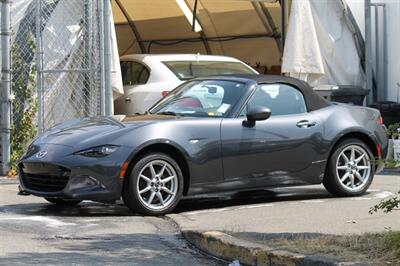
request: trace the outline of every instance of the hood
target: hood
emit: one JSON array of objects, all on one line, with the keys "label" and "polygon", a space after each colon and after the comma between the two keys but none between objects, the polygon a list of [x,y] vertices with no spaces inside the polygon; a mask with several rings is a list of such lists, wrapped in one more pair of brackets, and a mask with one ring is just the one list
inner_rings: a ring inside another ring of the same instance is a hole
[{"label": "hood", "polygon": [[[139,115],[135,116],[129,116],[124,119],[122,123],[110,117],[100,117],[86,118],[67,121],[56,126],[47,131],[36,140],[34,144],[55,144],[73,147],[77,147],[81,148],[86,146],[90,147],[94,145],[105,144],[110,144],[112,140],[125,133],[135,128],[162,120],[175,118],[174,116],[156,115]],[[100,139],[104,139],[104,143],[101,143]]]},{"label": "hood", "polygon": [[72,147],[78,144],[103,135],[121,130],[126,126],[111,118],[107,117],[94,117],[92,118],[87,118],[71,120],[65,122],[55,126],[47,131],[42,135],[38,138],[37,143],[58,144]]}]

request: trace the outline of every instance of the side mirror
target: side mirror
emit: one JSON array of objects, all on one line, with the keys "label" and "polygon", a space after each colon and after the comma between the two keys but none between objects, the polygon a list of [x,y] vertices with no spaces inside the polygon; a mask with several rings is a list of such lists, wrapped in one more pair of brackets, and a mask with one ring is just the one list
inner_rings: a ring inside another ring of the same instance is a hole
[{"label": "side mirror", "polygon": [[271,112],[268,108],[260,106],[257,106],[252,108],[247,112],[246,117],[247,115],[247,120],[243,122],[243,125],[248,127],[252,127],[254,126],[256,121],[261,121],[266,120],[271,116]]}]

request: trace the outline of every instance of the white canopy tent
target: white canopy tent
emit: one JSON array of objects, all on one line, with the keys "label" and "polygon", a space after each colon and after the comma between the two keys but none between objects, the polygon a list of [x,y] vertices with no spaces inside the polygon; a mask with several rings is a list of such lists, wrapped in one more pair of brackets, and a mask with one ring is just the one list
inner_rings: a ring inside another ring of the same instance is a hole
[{"label": "white canopy tent", "polygon": [[[326,84],[339,85],[356,85],[363,86],[365,82],[361,60],[362,56],[355,39],[354,27],[345,15],[350,11],[342,0],[292,0],[281,1],[277,0],[261,1],[239,0],[196,0],[182,0],[113,0],[112,5],[119,55],[138,53],[193,53],[226,55],[235,57],[255,67],[260,73],[271,74],[283,73],[306,80],[312,85]],[[282,29],[283,27],[287,38],[284,44],[284,54],[282,54]],[[193,12],[196,16],[196,27],[192,30]]]}]

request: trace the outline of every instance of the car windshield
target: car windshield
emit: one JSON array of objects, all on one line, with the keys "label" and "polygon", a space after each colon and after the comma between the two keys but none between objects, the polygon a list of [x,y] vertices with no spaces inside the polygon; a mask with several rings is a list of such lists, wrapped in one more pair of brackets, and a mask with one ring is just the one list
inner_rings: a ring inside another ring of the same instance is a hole
[{"label": "car windshield", "polygon": [[183,116],[204,117],[226,117],[228,114],[245,93],[247,85],[244,83],[232,81],[214,80],[203,80],[201,81],[192,81],[185,84],[173,91],[154,106],[149,112],[153,114],[159,114]]},{"label": "car windshield", "polygon": [[196,77],[201,77],[214,75],[231,74],[256,74],[253,70],[244,64],[240,62],[209,61],[164,61],[163,63],[181,80],[188,80],[192,79]]}]

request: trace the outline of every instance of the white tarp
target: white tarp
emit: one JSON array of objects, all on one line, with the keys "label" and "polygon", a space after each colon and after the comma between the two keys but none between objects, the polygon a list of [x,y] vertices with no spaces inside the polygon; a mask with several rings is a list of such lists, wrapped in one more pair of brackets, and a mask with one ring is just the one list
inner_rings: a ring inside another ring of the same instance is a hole
[{"label": "white tarp", "polygon": [[115,29],[113,16],[110,16],[110,25],[111,31],[112,63],[111,71],[112,71],[111,83],[113,90],[113,98],[114,100],[118,98],[124,94],[122,76],[120,63],[119,56],[116,33]]},{"label": "white tarp", "polygon": [[347,26],[343,8],[339,0],[302,0],[302,1],[292,1],[291,14],[289,22],[287,35],[282,63],[282,72],[287,73],[291,76],[303,79],[313,86],[321,84],[344,85],[355,85],[364,86],[365,80],[360,61],[351,31]]}]

